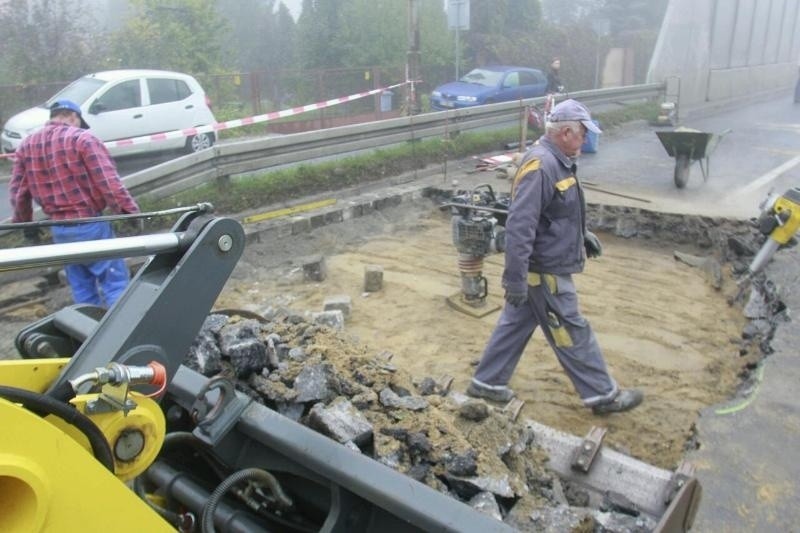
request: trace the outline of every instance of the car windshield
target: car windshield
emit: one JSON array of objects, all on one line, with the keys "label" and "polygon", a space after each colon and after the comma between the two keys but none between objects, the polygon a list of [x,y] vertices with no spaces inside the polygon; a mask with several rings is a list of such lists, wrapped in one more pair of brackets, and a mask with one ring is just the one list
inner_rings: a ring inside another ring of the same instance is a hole
[{"label": "car windshield", "polygon": [[503,76],[503,72],[481,69],[474,69],[462,77],[459,81],[487,86],[488,87],[494,87],[499,84]]},{"label": "car windshield", "polygon": [[106,82],[95,78],[85,77],[75,81],[60,91],[46,102],[43,107],[49,108],[55,100],[65,99],[70,100],[80,106]]}]

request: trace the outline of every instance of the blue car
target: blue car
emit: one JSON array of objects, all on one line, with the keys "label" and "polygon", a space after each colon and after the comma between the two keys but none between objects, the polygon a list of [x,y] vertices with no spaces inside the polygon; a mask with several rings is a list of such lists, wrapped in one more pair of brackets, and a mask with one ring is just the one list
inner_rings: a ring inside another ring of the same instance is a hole
[{"label": "blue car", "polygon": [[545,95],[545,91],[547,84],[546,76],[541,70],[530,68],[511,66],[489,66],[474,69],[457,81],[438,86],[431,94],[430,103],[433,110],[442,110],[536,97]]}]

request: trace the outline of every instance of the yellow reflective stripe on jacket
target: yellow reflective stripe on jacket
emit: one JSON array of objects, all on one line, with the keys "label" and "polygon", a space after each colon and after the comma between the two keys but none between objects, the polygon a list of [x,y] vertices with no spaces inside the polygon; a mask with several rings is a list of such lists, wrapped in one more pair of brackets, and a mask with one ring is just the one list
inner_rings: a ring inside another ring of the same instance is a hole
[{"label": "yellow reflective stripe on jacket", "polygon": [[564,179],[556,183],[555,186],[558,191],[563,193],[578,182],[574,176],[569,177]]},{"label": "yellow reflective stripe on jacket", "polygon": [[512,185],[511,192],[512,200],[515,195],[517,185],[523,176],[529,172],[539,170],[540,166],[540,159],[535,158],[525,163],[522,167],[520,167],[515,175],[514,181]]},{"label": "yellow reflective stripe on jacket", "polygon": [[539,286],[543,278],[551,294],[557,294],[557,281],[555,276],[551,274],[541,274],[533,272],[529,272],[527,278],[527,282],[529,286]]}]

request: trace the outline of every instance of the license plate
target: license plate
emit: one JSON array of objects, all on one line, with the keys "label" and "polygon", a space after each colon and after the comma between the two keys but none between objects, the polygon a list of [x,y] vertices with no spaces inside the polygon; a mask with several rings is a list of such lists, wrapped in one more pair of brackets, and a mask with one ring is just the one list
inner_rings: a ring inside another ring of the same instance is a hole
[{"label": "license plate", "polygon": [[444,107],[454,107],[454,102],[450,101],[442,101],[441,104]]}]

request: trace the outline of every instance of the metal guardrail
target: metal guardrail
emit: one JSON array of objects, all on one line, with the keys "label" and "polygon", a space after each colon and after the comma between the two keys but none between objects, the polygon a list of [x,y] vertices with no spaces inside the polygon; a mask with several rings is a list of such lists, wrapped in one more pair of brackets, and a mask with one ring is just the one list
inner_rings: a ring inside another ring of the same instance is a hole
[{"label": "metal guardrail", "polygon": [[[374,149],[404,142],[481,128],[506,126],[519,121],[521,110],[530,105],[544,104],[544,97],[437,112],[275,137],[218,144],[210,149],[178,158],[124,177],[124,182],[135,197],[163,198],[216,179],[225,179],[234,175],[364,150]],[[666,86],[662,83],[575,92],[568,95],[596,109],[599,105],[631,103],[657,97],[663,94]]]}]

